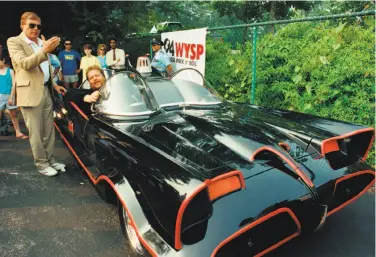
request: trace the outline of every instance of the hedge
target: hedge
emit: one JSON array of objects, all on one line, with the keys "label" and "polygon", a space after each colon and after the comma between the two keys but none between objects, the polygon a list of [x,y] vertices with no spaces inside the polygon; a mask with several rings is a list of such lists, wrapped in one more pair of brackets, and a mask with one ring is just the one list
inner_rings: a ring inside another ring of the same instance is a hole
[{"label": "hedge", "polygon": [[[368,126],[375,127],[375,24],[374,17],[366,17],[363,21],[353,20],[338,22],[329,21],[316,23],[312,22],[289,24],[279,29],[275,35],[269,34],[259,38],[257,45],[257,83],[255,104],[265,106],[302,112]],[[206,78],[224,98],[233,101],[249,102],[252,79],[252,45],[249,41],[244,46],[239,46],[235,54],[230,44],[212,41],[208,41],[206,56]],[[374,167],[374,147],[369,155],[367,162]]]}]

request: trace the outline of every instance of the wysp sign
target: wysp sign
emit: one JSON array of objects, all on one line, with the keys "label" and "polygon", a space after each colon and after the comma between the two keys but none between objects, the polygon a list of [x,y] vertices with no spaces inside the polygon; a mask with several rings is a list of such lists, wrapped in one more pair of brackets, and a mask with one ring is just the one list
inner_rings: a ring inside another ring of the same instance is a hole
[{"label": "wysp sign", "polygon": [[174,71],[187,67],[196,69],[204,75],[205,71],[206,45],[206,28],[200,28],[202,29],[197,29],[181,31],[174,32],[162,33],[161,38],[164,43],[164,51],[170,56],[170,60],[172,64]]}]

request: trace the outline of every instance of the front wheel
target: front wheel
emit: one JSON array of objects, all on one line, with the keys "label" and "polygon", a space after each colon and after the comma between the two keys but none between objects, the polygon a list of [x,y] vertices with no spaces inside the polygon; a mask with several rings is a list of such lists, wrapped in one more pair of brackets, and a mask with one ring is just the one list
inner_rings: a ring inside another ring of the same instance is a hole
[{"label": "front wheel", "polygon": [[137,236],[136,231],[132,224],[131,220],[124,207],[120,200],[118,200],[118,210],[120,222],[120,224],[123,234],[125,238],[125,244],[129,253],[132,255],[130,256],[140,257],[145,256],[145,252],[143,246],[142,246],[140,241]]}]

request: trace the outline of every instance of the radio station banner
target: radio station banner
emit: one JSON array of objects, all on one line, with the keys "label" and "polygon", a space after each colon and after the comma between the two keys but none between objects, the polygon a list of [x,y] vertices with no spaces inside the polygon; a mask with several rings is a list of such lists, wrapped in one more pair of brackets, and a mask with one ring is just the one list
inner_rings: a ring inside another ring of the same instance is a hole
[{"label": "radio station banner", "polygon": [[170,57],[171,62],[173,67],[173,72],[183,68],[193,68],[205,75],[206,42],[206,38],[207,28],[199,28],[201,29],[196,29],[180,31],[163,33],[161,34],[161,38],[164,43],[163,49]]}]

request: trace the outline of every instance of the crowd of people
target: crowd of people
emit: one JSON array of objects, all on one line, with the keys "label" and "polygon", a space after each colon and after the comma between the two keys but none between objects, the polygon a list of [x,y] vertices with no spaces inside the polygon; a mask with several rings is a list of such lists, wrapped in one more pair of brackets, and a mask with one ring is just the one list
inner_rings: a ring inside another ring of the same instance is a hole
[{"label": "crowd of people", "polygon": [[[51,64],[56,70],[54,77],[56,83],[63,85],[66,89],[71,88],[77,88],[79,80],[79,73],[82,72],[82,81],[86,81],[86,72],[89,67],[95,65],[101,67],[102,69],[113,68],[125,64],[125,56],[124,50],[118,49],[116,39],[112,38],[108,41],[111,48],[106,54],[107,49],[106,44],[99,44],[97,47],[97,57],[93,53],[93,46],[89,44],[84,44],[82,48],[85,55],[81,56],[76,50],[72,49],[72,40],[68,39],[64,39],[64,50],[60,51],[57,56],[53,54],[50,54]],[[56,62],[52,60],[57,60]]]},{"label": "crowd of people", "polygon": [[[89,44],[82,45],[85,56],[81,57],[79,53],[72,48],[72,40],[66,38],[63,42],[65,49],[56,54],[56,49],[62,42],[60,37],[54,36],[47,40],[40,34],[42,27],[42,20],[36,13],[26,12],[21,16],[20,25],[22,32],[17,36],[7,39],[7,54],[0,44],[0,135],[8,135],[8,127],[11,123],[15,128],[16,137],[22,139],[29,139],[34,159],[34,163],[41,174],[48,176],[55,176],[60,171],[65,171],[65,165],[56,161],[54,157],[54,148],[55,132],[53,122],[53,103],[57,95],[65,94],[85,103],[92,103],[97,101],[99,96],[98,91],[105,80],[103,69],[111,68],[116,69],[125,65],[126,53],[121,49],[117,48],[117,42],[114,37],[109,40],[110,50],[106,51],[106,44],[99,44],[97,48],[97,56],[93,55],[93,46]],[[172,67],[168,57],[161,49],[163,43],[159,40],[153,40],[152,47],[155,54],[151,64],[154,69],[171,73]],[[20,108],[29,136],[22,133],[20,129],[17,112]],[[82,81],[88,80],[91,90],[77,90],[80,72],[82,72]],[[6,119],[2,114],[6,109],[11,120]]]},{"label": "crowd of people", "polygon": [[[82,57],[76,50],[72,49],[72,42],[69,38],[64,40],[64,49],[57,54],[52,52],[48,54],[50,64],[52,67],[52,77],[55,84],[63,86],[67,89],[72,88],[77,88],[80,80],[79,75],[82,71],[82,82],[87,79],[86,75],[87,71],[90,66],[97,66],[103,69],[120,67],[125,64],[125,59],[126,55],[124,50],[117,48],[117,42],[115,38],[110,38],[109,43],[111,49],[108,52],[106,44],[99,44],[97,48],[97,56],[92,54],[93,46],[89,44],[83,45],[83,50],[86,55]],[[15,82],[14,77],[14,73],[8,52],[0,43],[0,135],[9,136],[9,127],[14,126],[17,138],[27,139],[28,137],[20,131],[18,118],[17,114],[18,106],[14,105],[15,101],[15,93],[16,87],[12,86]],[[8,114],[9,118],[2,113]],[[12,87],[15,92],[12,93]]]}]

